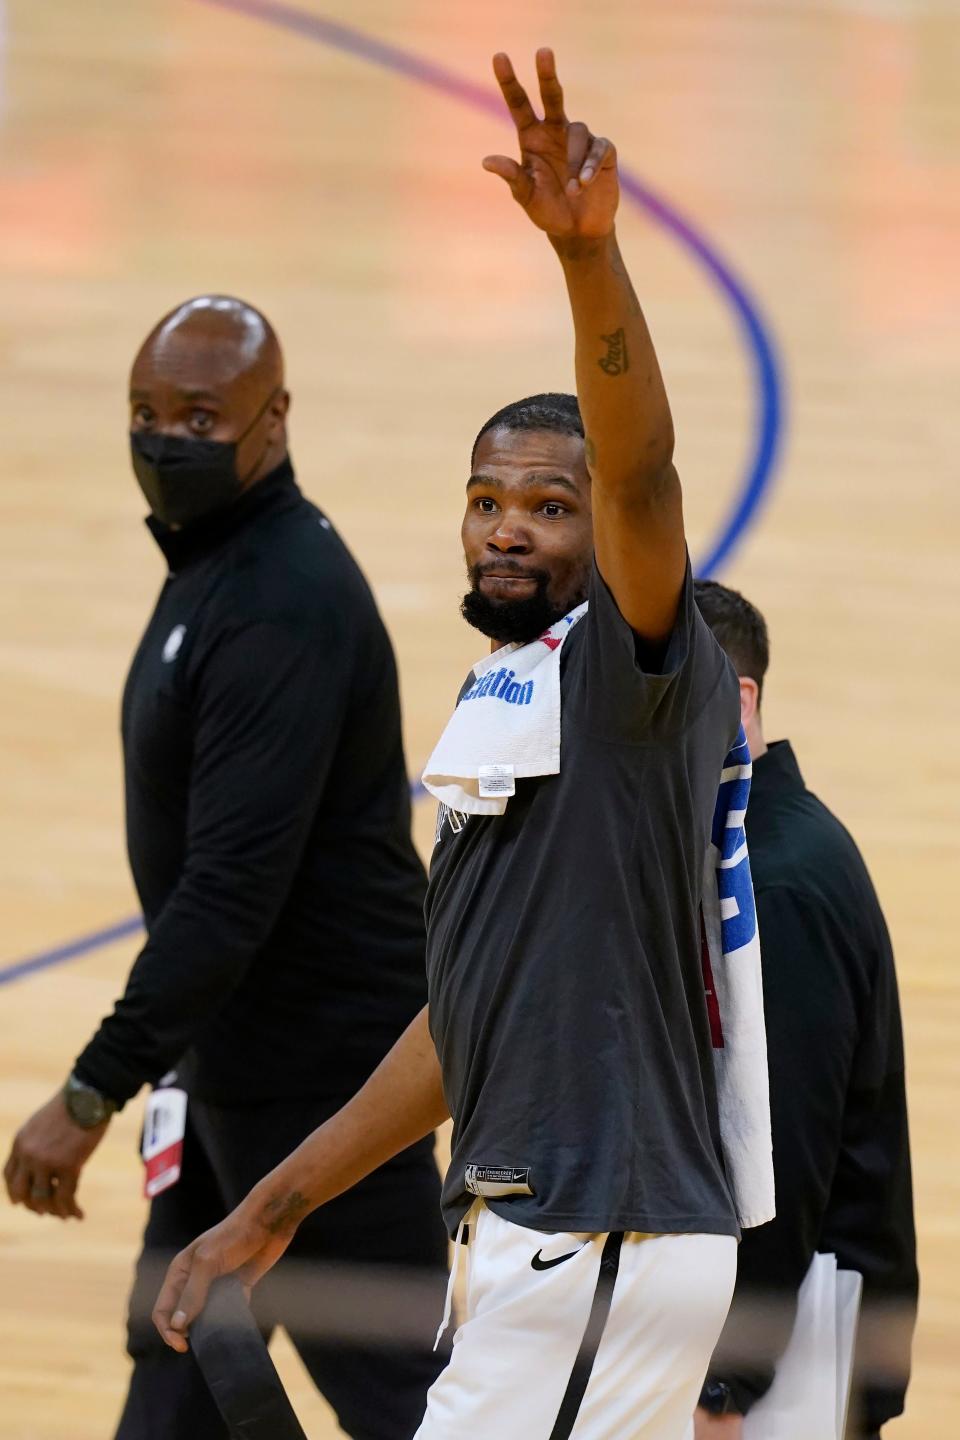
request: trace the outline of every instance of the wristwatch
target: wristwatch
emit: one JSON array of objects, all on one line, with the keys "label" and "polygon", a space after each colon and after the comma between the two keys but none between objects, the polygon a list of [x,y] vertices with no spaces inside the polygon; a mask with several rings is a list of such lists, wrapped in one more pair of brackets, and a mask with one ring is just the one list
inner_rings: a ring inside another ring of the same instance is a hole
[{"label": "wristwatch", "polygon": [[72,1121],[82,1129],[92,1129],[103,1123],[119,1108],[117,1103],[105,1096],[101,1092],[80,1080],[76,1074],[71,1074],[64,1087],[63,1094],[66,1109]]},{"label": "wristwatch", "polygon": [[699,1402],[701,1408],[714,1415],[722,1415],[734,1412],[735,1407],[731,1390],[729,1385],[722,1381],[708,1379],[702,1387]]}]

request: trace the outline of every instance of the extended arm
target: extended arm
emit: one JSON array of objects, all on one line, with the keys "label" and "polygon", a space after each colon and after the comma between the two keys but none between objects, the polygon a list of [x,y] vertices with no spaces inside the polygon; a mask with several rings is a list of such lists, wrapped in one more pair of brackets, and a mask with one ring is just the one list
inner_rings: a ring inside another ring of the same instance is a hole
[{"label": "extended arm", "polygon": [[587,463],[591,473],[594,541],[598,567],[630,626],[651,643],[667,639],[673,625],[687,563],[680,484],[673,463],[673,426],[664,385],[648,329],[621,256],[614,232],[599,239],[554,239],[568,289],[575,328],[577,391],[585,427]]},{"label": "extended arm", "polygon": [[625,619],[640,636],[654,643],[666,640],[673,626],[687,562],[680,487],[673,463],[673,427],[663,381],[648,329],[618,248],[614,224],[619,195],[615,150],[610,141],[593,137],[585,125],[567,121],[552,52],[541,49],[536,58],[545,118],[539,121],[505,54],[496,56],[493,66],[519,134],[521,162],[500,155],[486,158],[485,168],[501,176],[535,225],[547,233],[562,263],[575,326],[577,390],[586,433],[586,455],[593,483],[592,503],[597,564]]},{"label": "extended arm", "polygon": [[431,1132],[450,1115],[443,1094],[440,1070],[424,1007],[356,1096],[305,1140],[286,1160],[264,1178],[225,1220],[199,1238],[171,1262],[154,1311],[154,1322],[166,1343],[178,1351],[186,1351],[189,1326],[202,1309],[211,1283],[221,1276],[238,1272],[246,1284],[253,1284],[281,1257],[305,1215],[349,1188],[405,1148]]}]

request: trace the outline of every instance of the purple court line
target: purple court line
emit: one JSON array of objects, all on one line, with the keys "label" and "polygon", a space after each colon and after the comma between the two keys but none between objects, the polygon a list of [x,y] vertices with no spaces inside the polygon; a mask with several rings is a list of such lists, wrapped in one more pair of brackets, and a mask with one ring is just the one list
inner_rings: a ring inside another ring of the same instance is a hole
[{"label": "purple court line", "polygon": [[[751,363],[754,392],[754,440],[751,455],[730,511],[695,567],[699,575],[711,575],[730,555],[757,518],[759,507],[770,484],[781,445],[783,429],[783,385],[775,342],[759,307],[746,286],[705,235],[626,167],[621,166],[621,184],[624,195],[676,238],[703,267],[734,310]],[[345,25],[273,0],[200,0],[204,3],[265,22],[380,67],[505,121],[501,97],[494,89],[473,84],[434,62]],[[143,920],[134,915],[104,929],[0,968],[0,986],[78,957],[140,931]],[[410,785],[414,801],[426,794],[418,779]]]}]

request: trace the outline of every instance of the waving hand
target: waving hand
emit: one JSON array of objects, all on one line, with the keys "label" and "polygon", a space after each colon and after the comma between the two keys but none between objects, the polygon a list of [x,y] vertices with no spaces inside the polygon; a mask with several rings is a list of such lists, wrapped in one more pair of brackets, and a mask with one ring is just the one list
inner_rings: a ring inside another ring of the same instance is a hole
[{"label": "waving hand", "polygon": [[593,136],[585,124],[567,120],[553,52],[546,47],[537,51],[536,65],[544,117],[538,117],[506,54],[501,52],[493,58],[494,72],[518,132],[520,161],[501,155],[488,156],[483,162],[484,169],[505,179],[514,197],[536,226],[552,237],[604,237],[612,231],[619,198],[615,148],[609,140]]}]

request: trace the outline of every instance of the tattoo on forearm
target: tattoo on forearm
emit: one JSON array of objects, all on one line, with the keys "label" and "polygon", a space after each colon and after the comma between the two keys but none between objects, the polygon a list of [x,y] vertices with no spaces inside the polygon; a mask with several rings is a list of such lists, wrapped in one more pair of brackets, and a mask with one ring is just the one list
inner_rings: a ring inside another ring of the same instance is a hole
[{"label": "tattoo on forearm", "polygon": [[627,290],[631,314],[638,317],[641,313],[641,307],[619,249],[615,249],[610,261],[611,272],[620,280]]},{"label": "tattoo on forearm", "polygon": [[296,1225],[310,1207],[307,1198],[300,1192],[295,1190],[287,1195],[270,1201],[264,1210],[263,1223],[270,1234],[278,1234]]},{"label": "tattoo on forearm", "polygon": [[607,353],[597,362],[607,376],[615,377],[626,373],[629,369],[629,359],[625,332],[622,327],[611,334],[600,337],[607,347]]},{"label": "tattoo on forearm", "polygon": [[596,446],[591,437],[587,435],[584,442],[585,448],[585,456],[588,466],[591,467],[595,466],[597,455]]}]

